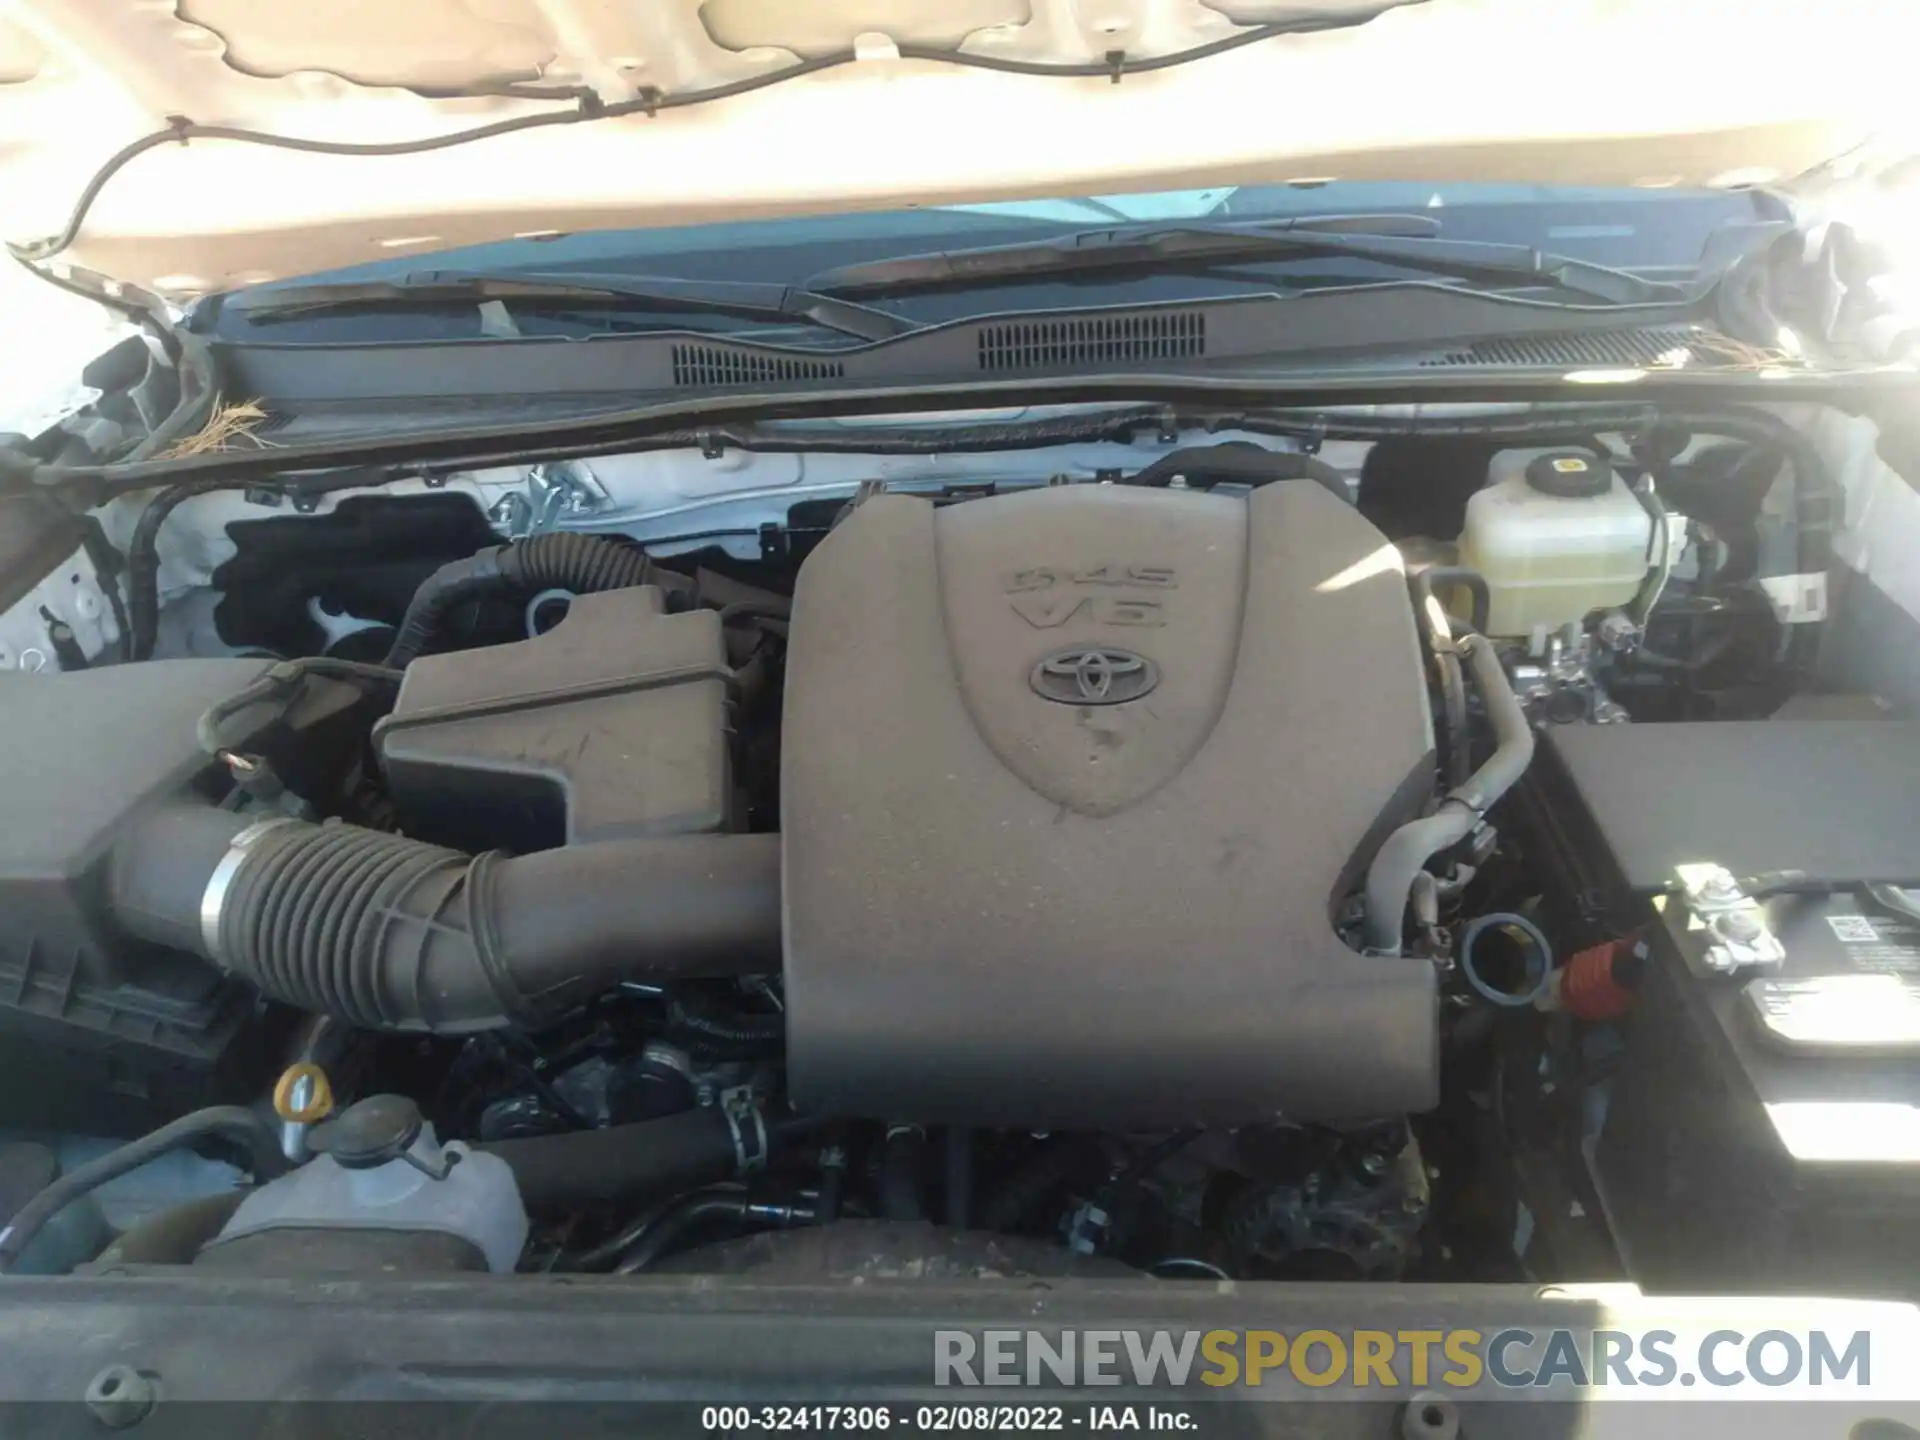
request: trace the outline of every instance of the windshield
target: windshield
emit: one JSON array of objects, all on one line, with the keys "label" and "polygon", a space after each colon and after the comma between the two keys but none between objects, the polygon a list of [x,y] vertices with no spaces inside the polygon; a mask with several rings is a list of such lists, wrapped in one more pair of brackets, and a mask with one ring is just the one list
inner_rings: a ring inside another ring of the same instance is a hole
[{"label": "windshield", "polygon": [[[1086,230],[1175,224],[1247,224],[1330,215],[1419,216],[1441,239],[1523,246],[1656,279],[1691,279],[1729,250],[1715,238],[1780,216],[1776,202],[1761,192],[1337,181],[1039,199],[566,235],[529,235],[494,244],[423,253],[278,282],[249,291],[250,300],[299,284],[390,280],[438,272],[651,277],[800,286],[811,276],[899,256],[1035,242]],[[1278,289],[1297,290],[1410,278],[1403,268],[1358,255],[1235,260],[1230,266],[997,279],[955,291],[904,294],[884,300],[886,308],[915,326],[997,312],[1198,299]],[[216,298],[195,308],[195,326],[223,338],[287,343],[410,340],[500,335],[498,320],[473,303],[252,318]],[[513,334],[582,336],[653,329],[697,330],[819,345],[822,334],[782,319],[627,305],[617,313],[548,313],[515,319]]]}]

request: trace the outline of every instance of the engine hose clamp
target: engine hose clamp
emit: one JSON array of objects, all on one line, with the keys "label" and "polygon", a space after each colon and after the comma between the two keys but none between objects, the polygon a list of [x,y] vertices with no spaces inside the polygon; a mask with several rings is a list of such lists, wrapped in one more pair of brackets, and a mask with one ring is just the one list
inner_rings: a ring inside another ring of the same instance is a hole
[{"label": "engine hose clamp", "polygon": [[292,817],[281,816],[250,825],[233,836],[226,851],[211,873],[201,898],[199,912],[202,945],[208,958],[224,968],[226,964],[221,945],[221,922],[224,905],[239,872],[253,848],[265,834],[276,828],[293,822]]},{"label": "engine hose clamp", "polygon": [[743,1086],[723,1092],[720,1098],[722,1112],[726,1117],[733,1143],[737,1171],[743,1175],[766,1167],[770,1142],[764,1116],[756,1102],[751,1088]]}]

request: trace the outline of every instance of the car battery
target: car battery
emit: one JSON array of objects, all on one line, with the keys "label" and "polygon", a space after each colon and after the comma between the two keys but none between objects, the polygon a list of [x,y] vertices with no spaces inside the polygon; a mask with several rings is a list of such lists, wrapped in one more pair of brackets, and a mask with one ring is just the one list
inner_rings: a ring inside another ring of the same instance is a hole
[{"label": "car battery", "polygon": [[1578,875],[1610,925],[1640,924],[1646,940],[1634,1008],[1620,1023],[1624,1043],[1595,1096],[1604,1097],[1604,1115],[1586,1143],[1594,1187],[1628,1274],[1650,1291],[1909,1293],[1920,1270],[1920,888],[1920,849],[1909,845],[1918,733],[1909,724],[1704,724],[1573,728],[1547,737],[1531,809],[1556,816],[1555,836],[1575,838],[1580,853],[1552,869]]},{"label": "car battery", "polygon": [[1645,1287],[1904,1293],[1920,1270],[1920,920],[1855,893],[1779,896],[1759,902],[1767,932],[1777,939],[1781,958],[1773,965],[1727,973],[1708,963],[1712,934],[1678,895],[1662,902],[1593,1161],[1595,1182],[1628,1271]]}]

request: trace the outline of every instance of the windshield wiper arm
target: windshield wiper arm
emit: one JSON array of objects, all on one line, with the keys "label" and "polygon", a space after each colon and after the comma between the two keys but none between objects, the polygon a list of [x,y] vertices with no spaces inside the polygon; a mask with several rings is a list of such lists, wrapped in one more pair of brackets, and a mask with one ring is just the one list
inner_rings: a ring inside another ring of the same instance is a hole
[{"label": "windshield wiper arm", "polygon": [[1212,222],[1137,225],[1085,229],[1045,241],[917,254],[853,265],[817,274],[804,283],[809,291],[847,296],[868,296],[954,289],[1116,270],[1200,270],[1225,264],[1323,257],[1354,257],[1453,278],[1531,281],[1613,304],[1677,302],[1697,298],[1690,287],[1646,280],[1629,272],[1516,244],[1436,238],[1437,224],[1411,225],[1425,217],[1393,216],[1308,217],[1257,226]]},{"label": "windshield wiper arm", "polygon": [[645,307],[723,314],[747,319],[800,321],[869,341],[891,338],[918,327],[904,318],[842,298],[775,283],[563,272],[504,272],[417,271],[389,280],[326,282],[239,293],[224,302],[254,322],[285,320],[329,312],[476,305],[497,300],[509,309],[588,310]]}]

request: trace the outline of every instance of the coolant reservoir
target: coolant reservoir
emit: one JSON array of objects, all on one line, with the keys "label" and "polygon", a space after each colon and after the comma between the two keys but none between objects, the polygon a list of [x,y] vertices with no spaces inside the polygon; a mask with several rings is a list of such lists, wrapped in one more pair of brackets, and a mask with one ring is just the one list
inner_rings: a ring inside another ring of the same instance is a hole
[{"label": "coolant reservoir", "polygon": [[308,1144],[320,1153],[301,1167],[249,1192],[216,1237],[203,1250],[195,1263],[301,1271],[376,1271],[486,1268],[495,1273],[513,1272],[528,1235],[529,1223],[512,1170],[498,1155],[476,1152],[458,1141],[443,1147],[413,1101],[393,1094],[365,1098],[307,1133]]},{"label": "coolant reservoir", "polygon": [[1652,532],[1652,518],[1607,461],[1584,449],[1507,449],[1493,456],[1487,485],[1470,497],[1459,547],[1461,563],[1480,572],[1488,583],[1491,606],[1487,632],[1495,637],[1519,637],[1581,621],[1592,611],[1623,605],[1637,594],[1648,572]]}]

